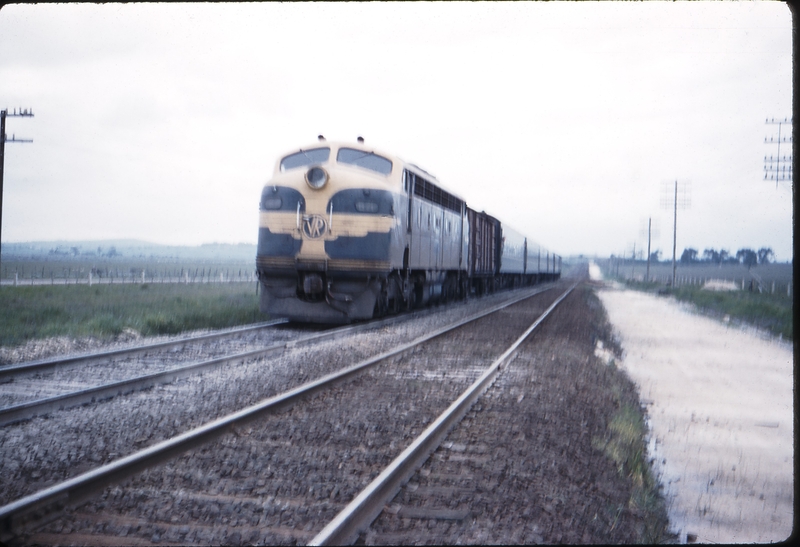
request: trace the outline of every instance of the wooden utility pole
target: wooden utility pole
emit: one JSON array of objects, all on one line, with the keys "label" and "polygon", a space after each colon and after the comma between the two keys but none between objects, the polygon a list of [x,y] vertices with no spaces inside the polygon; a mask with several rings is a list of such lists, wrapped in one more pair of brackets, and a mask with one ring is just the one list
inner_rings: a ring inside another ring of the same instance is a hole
[{"label": "wooden utility pole", "polygon": [[672,268],[672,287],[675,288],[676,276],[676,237],[677,231],[676,227],[677,221],[677,181],[675,181],[674,194],[674,207],[673,230],[673,245]]},{"label": "wooden utility pole", "polygon": [[32,111],[28,109],[24,110],[20,108],[18,113],[16,109],[11,113],[6,109],[0,110],[0,244],[2,241],[2,217],[3,195],[4,152],[5,142],[14,142],[29,143],[34,141],[27,139],[16,139],[12,133],[12,139],[8,139],[5,132],[6,117],[33,117]]},{"label": "wooden utility pole", "polygon": [[648,220],[648,237],[647,258],[647,262],[645,282],[649,282],[650,261],[651,245],[651,229],[652,219],[651,216]]},{"label": "wooden utility pole", "polygon": [[[677,239],[677,210],[679,207],[683,209],[690,207],[690,199],[688,195],[689,189],[689,182],[681,183],[683,196],[679,202],[678,196],[678,183],[677,179],[674,183],[672,199],[662,198],[662,207],[666,208],[668,207],[673,209],[673,246],[672,269],[672,287],[675,287],[676,277],[676,261]],[[665,194],[669,189],[669,183],[664,183]]]}]

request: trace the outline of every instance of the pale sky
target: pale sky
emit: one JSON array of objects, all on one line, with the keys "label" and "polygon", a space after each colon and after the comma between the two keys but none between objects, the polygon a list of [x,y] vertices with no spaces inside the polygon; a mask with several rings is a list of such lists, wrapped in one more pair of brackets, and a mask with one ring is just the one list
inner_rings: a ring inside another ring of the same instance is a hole
[{"label": "pale sky", "polygon": [[0,108],[32,108],[35,118],[7,118],[6,134],[34,140],[33,144],[6,143],[2,242],[130,238],[165,244],[256,243],[260,192],[281,153],[315,142],[319,133],[331,140],[353,141],[361,134],[367,143],[421,166],[477,210],[485,210],[558,254],[616,254],[646,247],[647,218],[652,217],[660,232],[651,246],[672,257],[672,210],[662,207],[665,183],[689,183],[691,206],[678,212],[678,255],[684,247],[728,249],[772,247],[779,261],[793,258],[791,184],[764,181],[764,156],[778,151],[763,140],[779,131],[765,119],[792,117],[792,16],[782,2],[707,2],[377,3],[142,4],[82,4],[8,5],[0,9]]}]

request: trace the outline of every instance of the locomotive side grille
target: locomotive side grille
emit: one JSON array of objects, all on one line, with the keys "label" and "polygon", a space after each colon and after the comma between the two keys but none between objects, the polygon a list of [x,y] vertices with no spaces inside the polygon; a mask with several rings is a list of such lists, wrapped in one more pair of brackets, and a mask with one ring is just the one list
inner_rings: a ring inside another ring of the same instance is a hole
[{"label": "locomotive side grille", "polygon": [[439,205],[460,214],[462,213],[463,201],[446,191],[418,176],[415,177],[414,192],[415,195]]}]

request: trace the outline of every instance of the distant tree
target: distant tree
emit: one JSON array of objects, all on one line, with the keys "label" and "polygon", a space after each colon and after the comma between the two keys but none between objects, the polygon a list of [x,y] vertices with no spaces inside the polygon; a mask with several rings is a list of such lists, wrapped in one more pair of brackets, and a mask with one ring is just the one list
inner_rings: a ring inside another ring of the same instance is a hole
[{"label": "distant tree", "polygon": [[756,252],[750,249],[741,249],[737,251],[736,256],[737,261],[738,261],[750,268],[758,263],[758,256]]},{"label": "distant tree", "polygon": [[704,249],[703,254],[704,260],[718,264],[720,261],[720,253],[713,249],[714,248]]},{"label": "distant tree", "polygon": [[730,255],[728,251],[724,249],[720,249],[719,254],[719,263],[723,263],[729,260],[730,259]]},{"label": "distant tree", "polygon": [[686,248],[683,252],[680,259],[680,263],[687,263],[697,262],[697,257],[698,251],[694,249],[690,248]]},{"label": "distant tree", "polygon": [[660,260],[661,251],[660,250],[656,250],[650,254],[650,261],[653,262],[659,262]]},{"label": "distant tree", "polygon": [[769,264],[774,258],[774,254],[771,248],[762,247],[757,251],[758,261],[759,264]]},{"label": "distant tree", "polygon": [[119,254],[114,246],[111,246],[108,251],[107,254],[108,257],[112,257],[120,255]]}]

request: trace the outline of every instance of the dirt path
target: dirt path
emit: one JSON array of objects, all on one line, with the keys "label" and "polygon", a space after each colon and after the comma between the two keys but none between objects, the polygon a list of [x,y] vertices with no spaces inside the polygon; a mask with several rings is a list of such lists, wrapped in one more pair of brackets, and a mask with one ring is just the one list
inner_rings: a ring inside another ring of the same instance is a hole
[{"label": "dirt path", "polygon": [[[610,287],[598,292],[624,349],[623,366],[639,388],[642,401],[647,403],[651,436],[649,450],[659,472],[668,504],[671,527],[683,540],[713,543],[768,542],[784,541],[792,533],[794,492],[793,465],[793,353],[788,344],[767,340],[715,320],[690,313],[686,307],[662,297]],[[591,268],[596,277],[598,268]]]}]

